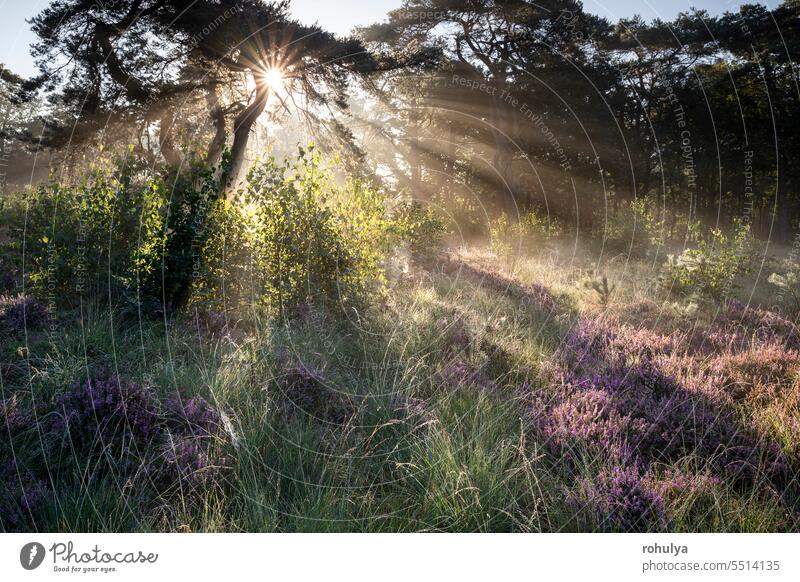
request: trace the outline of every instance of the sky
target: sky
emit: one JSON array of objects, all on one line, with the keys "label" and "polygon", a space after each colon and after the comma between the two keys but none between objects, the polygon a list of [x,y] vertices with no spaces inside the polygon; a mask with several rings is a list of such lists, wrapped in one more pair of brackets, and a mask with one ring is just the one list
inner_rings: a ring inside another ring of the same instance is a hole
[{"label": "sky", "polygon": [[[399,7],[402,0],[292,0],[292,13],[301,21],[309,24],[317,23],[326,29],[338,34],[345,34],[355,27],[381,21],[388,10]],[[27,46],[35,39],[25,20],[36,14],[48,4],[50,0],[0,0],[0,61],[13,71],[24,76],[34,73],[34,65]],[[737,0],[584,0],[585,10],[614,20],[639,14],[647,20],[655,18],[670,19],[680,12],[692,7],[707,10],[713,14],[735,9],[741,2]],[[777,4],[777,0],[768,0],[767,4],[772,7]]]}]

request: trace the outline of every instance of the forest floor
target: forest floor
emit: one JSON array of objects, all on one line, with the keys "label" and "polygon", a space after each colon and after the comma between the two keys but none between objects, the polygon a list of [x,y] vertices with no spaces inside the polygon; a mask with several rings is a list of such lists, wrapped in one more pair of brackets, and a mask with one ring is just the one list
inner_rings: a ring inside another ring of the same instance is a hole
[{"label": "forest floor", "polygon": [[[770,310],[733,300],[718,308],[691,306],[659,297],[654,264],[620,259],[606,264],[607,294],[586,285],[600,274],[566,248],[515,260],[501,259],[484,249],[453,249],[426,268],[398,269],[382,302],[343,318],[313,307],[284,323],[250,313],[220,312],[167,321],[120,321],[119,315],[88,306],[48,328],[2,337],[2,435],[0,530],[62,531],[797,531],[800,527],[800,337],[794,324]],[[769,288],[743,284],[742,299],[768,302]],[[86,388],[86,378],[106,378],[104,392]]]}]

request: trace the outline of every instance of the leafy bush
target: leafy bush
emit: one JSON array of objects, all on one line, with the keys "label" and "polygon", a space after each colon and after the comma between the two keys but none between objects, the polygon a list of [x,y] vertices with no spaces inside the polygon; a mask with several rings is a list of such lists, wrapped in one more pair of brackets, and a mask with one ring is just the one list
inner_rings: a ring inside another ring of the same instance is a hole
[{"label": "leafy bush", "polygon": [[154,270],[161,253],[163,224],[161,213],[161,192],[151,187],[143,177],[143,166],[126,156],[102,158],[94,161],[76,181],[50,179],[35,187],[10,195],[2,215],[3,225],[11,235],[2,250],[7,267],[22,273],[23,248],[29,286],[35,295],[61,307],[73,307],[81,296],[119,301],[126,292],[135,293],[136,283],[144,273]]},{"label": "leafy bush", "polygon": [[497,255],[501,257],[511,255],[513,248],[510,240],[511,228],[510,222],[507,216],[503,214],[490,222],[489,229],[490,246],[492,251]]},{"label": "leafy bush", "polygon": [[442,239],[447,233],[447,229],[443,220],[427,206],[417,201],[402,202],[395,210],[393,218],[394,226],[402,240],[408,243],[412,258],[420,262],[430,261],[438,253]]},{"label": "leafy bush", "polygon": [[524,239],[530,242],[543,242],[550,238],[560,235],[562,231],[562,226],[560,222],[553,217],[543,216],[533,208],[521,216],[517,224],[518,234]]},{"label": "leafy bush", "polygon": [[787,303],[792,314],[800,313],[800,265],[793,263],[785,274],[773,273],[768,277],[768,282],[778,288],[778,293],[776,305]]},{"label": "leafy bush", "polygon": [[466,196],[456,193],[448,194],[440,193],[433,198],[433,202],[448,218],[450,223],[454,224],[458,236],[463,240],[480,239],[489,235],[487,208],[474,196]]},{"label": "leafy bush", "polygon": [[[381,264],[390,243],[390,224],[383,195],[357,180],[350,180],[340,186],[336,183],[331,170],[312,149],[300,148],[298,158],[279,164],[273,157],[256,162],[248,173],[244,189],[238,193],[238,203],[218,207],[217,212],[233,214],[219,223],[232,227],[232,232],[216,235],[215,244],[208,247],[214,254],[206,259],[216,280],[198,283],[206,286],[208,296],[214,296],[213,285],[236,278],[236,269],[249,275],[255,292],[265,306],[282,314],[291,313],[308,303],[327,304],[338,302],[345,305],[365,298],[370,290],[382,288],[384,280]],[[242,261],[238,265],[228,266],[221,248],[228,249]],[[243,262],[249,256],[250,267]],[[234,244],[220,245],[223,240]]]},{"label": "leafy bush", "polygon": [[263,275],[257,272],[257,266],[254,258],[255,232],[253,208],[244,204],[237,198],[220,198],[214,202],[209,211],[208,222],[211,226],[205,238],[199,242],[197,251],[202,259],[202,268],[194,273],[189,301],[191,306],[201,313],[210,313],[245,305],[251,298],[259,295],[258,282]]},{"label": "leafy bush", "polygon": [[209,221],[219,195],[217,170],[195,162],[179,174],[170,169],[153,175],[143,162],[129,155],[109,156],[93,161],[76,181],[51,179],[35,188],[17,193],[3,209],[2,224],[12,234],[2,253],[8,268],[21,273],[22,249],[24,244],[27,271],[34,295],[68,308],[76,305],[80,297],[108,301],[128,312],[155,314],[178,309],[185,303],[202,259],[201,249],[210,230]]},{"label": "leafy bush", "polygon": [[558,236],[561,232],[561,224],[555,220],[542,216],[534,209],[521,216],[518,221],[510,221],[506,215],[502,215],[490,223],[490,243],[493,251],[499,255],[507,255],[515,249],[524,249],[534,252],[554,236]]},{"label": "leafy bush", "polygon": [[596,224],[604,225],[603,230],[597,234],[601,236],[606,251],[613,254],[620,253],[634,257],[645,257],[659,244],[662,237],[662,231],[663,221],[658,218],[650,202],[644,198],[637,199],[611,209],[607,216],[603,215],[597,217]]},{"label": "leafy bush", "polygon": [[[128,156],[103,158],[93,163],[76,183],[52,180],[15,198],[10,205],[4,205],[3,226],[12,232],[2,256],[16,256],[21,266],[23,241],[34,294],[67,307],[75,307],[80,297],[99,299],[123,308],[122,313],[150,314],[173,313],[188,303],[257,300],[277,312],[288,313],[305,303],[356,302],[383,285],[382,263],[393,236],[383,194],[354,179],[338,185],[331,170],[312,149],[300,149],[298,158],[280,163],[271,158],[256,163],[248,174],[243,190],[224,198],[218,177],[221,169],[194,162],[180,172],[168,169],[152,176],[140,162]],[[438,228],[432,217],[417,216],[423,221],[411,225],[412,243],[419,252],[432,243]]]},{"label": "leafy bush", "polygon": [[749,225],[738,219],[733,224],[732,234],[727,234],[718,228],[711,230],[708,236],[701,235],[697,226],[693,228],[693,236],[697,247],[686,249],[679,256],[670,255],[662,268],[661,285],[673,293],[691,297],[696,296],[709,298],[717,302],[723,300],[735,286],[737,276],[748,273],[754,244]]},{"label": "leafy bush", "polygon": [[28,207],[27,224],[23,224],[26,250],[30,257],[30,278],[35,294],[58,299],[61,304],[73,304],[79,295],[119,298],[126,292],[135,293],[136,282],[155,269],[162,250],[163,217],[160,212],[162,205],[162,193],[148,181],[138,183],[142,168],[125,158],[97,160],[75,184],[52,180],[29,192],[25,203]]},{"label": "leafy bush", "polygon": [[[149,270],[144,289],[145,295],[165,302],[169,312],[184,306],[189,299],[194,280],[204,268],[205,257],[202,252],[207,240],[218,226],[214,221],[220,217],[216,211],[223,196],[217,176],[221,168],[209,167],[201,162],[189,166],[188,170],[176,174],[168,173],[152,185],[163,193],[161,199],[168,199],[164,204],[164,218],[165,234],[163,244],[163,269]],[[227,163],[227,154],[223,160],[222,165]]]}]

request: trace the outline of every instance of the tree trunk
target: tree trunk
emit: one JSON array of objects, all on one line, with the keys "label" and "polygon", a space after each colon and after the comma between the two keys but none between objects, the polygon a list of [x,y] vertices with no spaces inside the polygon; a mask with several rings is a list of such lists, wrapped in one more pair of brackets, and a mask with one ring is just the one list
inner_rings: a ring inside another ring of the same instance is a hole
[{"label": "tree trunk", "polygon": [[413,199],[418,199],[423,198],[422,171],[420,134],[419,127],[420,121],[415,114],[409,121],[408,159],[410,167],[410,171],[411,195]]},{"label": "tree trunk", "polygon": [[231,152],[231,164],[223,183],[226,188],[235,186],[242,168],[250,133],[255,122],[265,109],[270,93],[269,87],[265,84],[259,83],[253,101],[235,118],[233,127],[234,137]]},{"label": "tree trunk", "polygon": [[173,129],[175,118],[171,110],[164,109],[160,118],[159,139],[159,148],[167,164],[171,166],[179,166],[182,162],[182,155],[179,148],[175,144],[171,134]]},{"label": "tree trunk", "polygon": [[[493,158],[493,166],[498,175],[501,201],[510,221],[516,221],[519,217],[519,194],[518,181],[513,169],[514,147],[512,141],[514,110],[504,103],[494,101],[491,106],[491,129],[495,143],[495,150]],[[497,84],[502,91],[507,85],[504,81]],[[503,93],[499,90],[498,95]]]},{"label": "tree trunk", "polygon": [[215,129],[214,135],[208,148],[207,157],[207,163],[212,166],[217,165],[226,141],[226,122],[224,113],[220,105],[218,95],[216,91],[216,83],[206,91],[206,100],[209,116]]}]

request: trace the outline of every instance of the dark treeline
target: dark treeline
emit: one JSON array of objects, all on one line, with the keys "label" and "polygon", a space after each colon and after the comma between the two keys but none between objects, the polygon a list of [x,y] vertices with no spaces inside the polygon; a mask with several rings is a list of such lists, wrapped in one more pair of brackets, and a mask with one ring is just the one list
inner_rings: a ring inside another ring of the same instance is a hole
[{"label": "dark treeline", "polygon": [[791,153],[798,151],[798,89],[796,64],[800,2],[788,1],[772,11],[761,5],[746,5],[717,17],[701,11],[682,14],[671,22],[626,19],[614,24],[585,12],[579,2],[562,2],[410,0],[389,15],[389,21],[362,31],[366,39],[389,52],[424,46],[442,51],[436,70],[418,71],[415,77],[400,72],[382,86],[389,107],[380,132],[392,143],[384,157],[404,156],[403,181],[417,193],[458,190],[483,193],[512,214],[532,207],[583,225],[597,219],[597,213],[639,197],[650,197],[673,231],[678,218],[726,223],[733,217],[745,217],[759,235],[788,239],[800,202],[797,196],[798,170]]},{"label": "dark treeline", "polygon": [[[800,2],[789,0],[773,10],[754,3],[717,16],[700,11],[682,14],[670,22],[626,19],[613,23],[588,13],[576,1],[408,0],[382,23],[362,29],[346,40],[290,19],[287,2],[248,0],[197,1],[190,4],[168,0],[70,0],[51,4],[30,22],[39,39],[32,49],[41,73],[28,81],[3,70],[2,93],[15,105],[36,103],[35,115],[5,121],[4,134],[36,148],[72,153],[113,141],[134,145],[135,152],[154,164],[183,165],[194,152],[214,164],[228,150],[229,172],[239,174],[257,117],[294,114],[314,127],[317,142],[344,152],[351,169],[385,180],[418,198],[471,199],[513,217],[532,209],[580,227],[597,226],[603,214],[643,197],[657,210],[671,236],[683,237],[682,226],[694,220],[723,225],[742,216],[758,235],[784,241],[790,239],[800,204],[795,153],[800,95],[796,66]],[[271,70],[279,70],[284,87],[276,100],[268,79]],[[359,134],[353,118],[361,116],[367,130]]]}]

